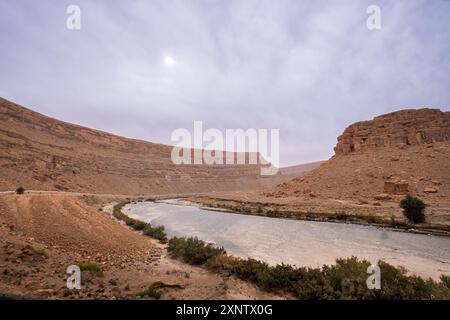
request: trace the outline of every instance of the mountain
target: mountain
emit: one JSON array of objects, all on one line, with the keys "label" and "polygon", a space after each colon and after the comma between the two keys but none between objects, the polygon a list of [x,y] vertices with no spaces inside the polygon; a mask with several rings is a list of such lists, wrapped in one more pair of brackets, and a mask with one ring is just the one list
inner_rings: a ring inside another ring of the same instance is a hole
[{"label": "mountain", "polygon": [[342,135],[338,137],[334,156],[315,170],[302,177],[296,178],[289,182],[280,185],[272,192],[268,192],[269,196],[282,197],[344,199],[358,201],[395,199],[409,192],[424,198],[428,203],[450,203],[450,112],[443,112],[437,109],[425,109],[402,110],[376,117],[372,120],[355,123],[346,128]]},{"label": "mountain", "polygon": [[171,146],[126,138],[53,119],[1,98],[0,100],[0,191],[13,190],[20,185],[29,190],[51,190],[113,194],[185,193],[254,188],[273,185],[282,181],[280,176],[272,177],[260,176],[260,165],[176,165],[171,162]]}]

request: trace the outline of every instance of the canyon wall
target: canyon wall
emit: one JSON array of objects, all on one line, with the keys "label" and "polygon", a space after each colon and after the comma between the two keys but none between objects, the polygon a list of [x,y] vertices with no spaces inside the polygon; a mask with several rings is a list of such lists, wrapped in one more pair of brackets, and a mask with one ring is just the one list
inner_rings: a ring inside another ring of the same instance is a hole
[{"label": "canyon wall", "polygon": [[429,109],[425,108],[414,110],[403,110],[379,116],[369,121],[364,121],[353,124],[346,128],[342,135],[338,137],[338,142],[335,148],[334,148],[336,155],[346,154],[379,147],[396,146],[421,145],[436,142],[450,141],[450,112],[443,112],[437,109]]}]

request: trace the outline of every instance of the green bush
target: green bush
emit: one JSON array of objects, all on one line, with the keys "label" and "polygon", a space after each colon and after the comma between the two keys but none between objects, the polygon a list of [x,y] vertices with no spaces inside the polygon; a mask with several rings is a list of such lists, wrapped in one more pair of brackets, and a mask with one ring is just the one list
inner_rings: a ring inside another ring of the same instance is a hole
[{"label": "green bush", "polygon": [[144,222],[139,220],[133,219],[133,222],[131,226],[134,230],[138,231],[142,231],[143,230],[147,227],[147,223]]},{"label": "green bush", "polygon": [[302,277],[301,269],[297,269],[290,265],[283,264],[272,267],[265,266],[264,268],[259,270],[259,277],[260,285],[265,289],[270,291],[277,290],[283,290],[292,291],[296,284]]},{"label": "green bush", "polygon": [[123,220],[128,217],[126,215],[122,213],[121,209],[126,205],[126,202],[121,202],[113,207],[113,215],[116,219],[121,220]]},{"label": "green bush", "polygon": [[153,298],[157,300],[159,300],[161,296],[162,295],[160,291],[154,288],[150,287],[149,288],[140,293],[139,296],[142,298],[149,297]]},{"label": "green bush", "polygon": [[450,276],[442,275],[441,275],[440,279],[443,284],[449,289],[450,289]]},{"label": "green bush", "polygon": [[167,237],[165,231],[164,226],[161,226],[153,227],[149,224],[148,223],[144,229],[143,228],[143,233],[146,237],[147,236],[160,240],[163,243],[167,242]]},{"label": "green bush", "polygon": [[425,204],[422,200],[416,197],[414,197],[409,194],[408,194],[401,200],[400,205],[401,209],[402,208],[407,219],[415,223],[422,223],[425,221],[425,217],[424,210],[426,205]]},{"label": "green bush", "polygon": [[163,226],[152,227],[151,224],[135,219],[129,217],[122,212],[122,208],[128,203],[126,202],[121,202],[113,207],[113,216],[117,219],[125,222],[126,225],[138,231],[143,231],[144,236],[148,236],[159,240],[163,243],[167,243],[167,237]]},{"label": "green bush", "polygon": [[140,297],[152,297],[156,299],[159,299],[163,293],[158,289],[167,288],[177,289],[181,289],[185,288],[181,285],[177,284],[167,284],[160,281],[156,281],[158,282],[155,282],[151,285],[146,290],[139,294]]},{"label": "green bush", "polygon": [[25,190],[23,187],[20,186],[15,190],[16,194],[20,194],[18,195],[24,194]]},{"label": "green bush", "polygon": [[259,284],[262,284],[263,273],[267,271],[268,267],[266,263],[253,259],[249,258],[250,259],[244,260],[240,259],[235,262],[232,267],[230,271],[237,276],[242,279]]},{"label": "green bush", "polygon": [[186,238],[179,238],[175,237],[170,239],[168,245],[168,251],[175,257],[180,257],[186,262],[197,265],[205,264],[208,260],[214,257],[225,253],[225,250],[222,248],[216,248],[210,244],[207,244],[196,237]]},{"label": "green bush", "polygon": [[80,263],[78,265],[81,271],[89,271],[99,277],[103,277],[104,275],[103,270],[98,265],[90,263],[84,264]]},{"label": "green bush", "polygon": [[206,268],[220,272],[226,272],[230,275],[234,275],[243,280],[251,282],[268,291],[291,293],[299,299],[359,299],[363,300],[374,299],[396,300],[401,299],[450,299],[450,277],[442,276],[440,283],[432,280],[425,280],[415,276],[408,276],[404,268],[397,268],[380,260],[378,264],[381,271],[381,290],[371,290],[367,288],[367,269],[370,265],[369,261],[359,260],[355,257],[335,260],[337,264],[320,268],[298,268],[283,264],[275,266],[270,266],[266,263],[253,259],[243,259],[226,255],[225,250],[215,248],[196,238],[174,238],[169,240],[169,251],[175,257],[179,257],[188,263],[204,265]]}]

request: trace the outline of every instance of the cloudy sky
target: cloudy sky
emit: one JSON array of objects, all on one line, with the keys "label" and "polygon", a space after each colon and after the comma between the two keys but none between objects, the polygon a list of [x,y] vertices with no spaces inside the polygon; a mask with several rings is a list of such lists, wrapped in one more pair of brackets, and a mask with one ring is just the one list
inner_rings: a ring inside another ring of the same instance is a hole
[{"label": "cloudy sky", "polygon": [[[376,115],[404,108],[435,107],[450,111],[450,1],[438,0],[354,1],[250,0],[172,0],[124,1],[98,0],[94,1],[0,0],[0,96],[56,118],[125,136],[169,144],[172,131],[177,128],[192,129],[194,120],[202,120],[206,128],[233,128],[280,129],[281,165],[287,165],[325,159],[332,155],[337,136],[352,122],[369,119]],[[71,3],[81,7],[81,30],[68,30],[66,26],[67,8]],[[368,30],[366,7],[376,3],[381,9],[381,30]]]}]

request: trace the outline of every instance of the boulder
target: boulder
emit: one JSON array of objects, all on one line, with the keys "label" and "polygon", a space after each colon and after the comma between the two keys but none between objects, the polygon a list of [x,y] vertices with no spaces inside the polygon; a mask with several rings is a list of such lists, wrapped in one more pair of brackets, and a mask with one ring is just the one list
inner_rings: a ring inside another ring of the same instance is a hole
[{"label": "boulder", "polygon": [[385,194],[381,194],[374,196],[374,198],[375,200],[384,201],[392,200],[392,197],[390,195],[383,193]]},{"label": "boulder", "polygon": [[430,188],[425,188],[424,191],[426,193],[436,193],[439,191],[435,188],[432,188],[428,187]]}]

